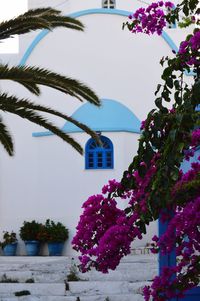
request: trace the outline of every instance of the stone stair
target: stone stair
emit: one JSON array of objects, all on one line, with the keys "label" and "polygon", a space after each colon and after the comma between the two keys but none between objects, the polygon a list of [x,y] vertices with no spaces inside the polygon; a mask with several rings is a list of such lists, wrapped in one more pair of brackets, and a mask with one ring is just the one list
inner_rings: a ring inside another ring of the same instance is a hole
[{"label": "stone stair", "polygon": [[[151,283],[152,278],[157,274],[157,257],[153,255],[130,255],[124,258],[116,270],[112,271],[107,274],[103,274],[93,270],[82,275],[76,268],[77,259],[72,260],[70,257],[64,257],[0,257],[0,301],[143,301],[142,291],[142,287]],[[67,277],[71,272],[77,281],[68,281]],[[22,296],[15,296],[20,294]]]}]

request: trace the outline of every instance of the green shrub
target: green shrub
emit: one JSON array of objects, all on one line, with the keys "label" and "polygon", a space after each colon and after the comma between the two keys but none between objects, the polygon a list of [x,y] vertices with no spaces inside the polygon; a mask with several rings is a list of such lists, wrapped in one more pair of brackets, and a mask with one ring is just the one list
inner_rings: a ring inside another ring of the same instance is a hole
[{"label": "green shrub", "polygon": [[55,223],[53,220],[47,219],[44,226],[43,226],[39,235],[40,240],[46,242],[64,242],[68,237],[68,230],[63,224],[59,222]]},{"label": "green shrub", "polygon": [[12,231],[12,232],[5,231],[3,236],[3,240],[4,241],[0,242],[0,245],[3,249],[6,245],[11,244],[17,242],[16,233]]},{"label": "green shrub", "polygon": [[43,226],[42,224],[37,222],[34,220],[30,222],[24,221],[23,225],[20,229],[20,237],[23,241],[38,240],[39,240],[39,235],[41,231]]}]

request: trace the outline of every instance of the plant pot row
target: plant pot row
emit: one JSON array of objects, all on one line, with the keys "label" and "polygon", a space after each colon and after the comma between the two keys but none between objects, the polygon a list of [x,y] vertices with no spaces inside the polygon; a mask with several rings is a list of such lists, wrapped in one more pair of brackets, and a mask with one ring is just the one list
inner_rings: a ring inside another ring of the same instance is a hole
[{"label": "plant pot row", "polygon": [[[54,221],[47,219],[45,224],[39,223],[34,220],[30,222],[25,221],[23,225],[20,229],[19,236],[24,241],[26,249],[27,256],[36,256],[39,254],[41,245],[43,243],[47,243],[48,245],[49,256],[61,256],[64,244],[64,243],[68,237],[68,230],[61,222],[55,223]],[[1,242],[2,249],[5,256],[15,256],[18,242],[16,237],[16,233],[12,232],[5,232],[3,236],[3,242]]]},{"label": "plant pot row", "polygon": [[[41,243],[38,241],[25,241],[26,252],[27,256],[37,256],[39,255]],[[63,249],[64,245],[64,242],[49,242],[48,244],[48,248],[49,256],[61,256],[62,254]],[[14,256],[16,255],[17,245],[18,243],[16,242],[5,245],[3,248],[3,252],[4,256]]]}]

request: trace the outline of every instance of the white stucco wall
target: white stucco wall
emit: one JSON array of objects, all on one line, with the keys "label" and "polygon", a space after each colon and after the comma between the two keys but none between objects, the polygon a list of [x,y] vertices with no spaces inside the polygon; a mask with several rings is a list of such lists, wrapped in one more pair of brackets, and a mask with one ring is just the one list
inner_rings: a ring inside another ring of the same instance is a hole
[{"label": "white stucco wall", "polygon": [[[18,231],[24,220],[36,219],[42,222],[47,218],[63,221],[70,230],[70,239],[74,234],[82,204],[91,194],[98,193],[108,179],[121,178],[123,170],[127,168],[137,149],[138,135],[129,133],[101,133],[110,138],[114,144],[115,158],[115,166],[113,170],[84,170],[84,159],[70,147],[54,136],[36,138],[32,138],[32,132],[44,130],[40,127],[13,116],[3,115],[14,136],[16,153],[14,158],[9,158],[0,145],[0,230],[11,230]],[[80,18],[86,28],[84,33],[61,29],[56,30],[46,36],[34,50],[28,60],[28,64],[48,68],[66,75],[71,76],[86,83],[96,91],[100,98],[110,98],[121,102],[132,110],[140,120],[145,119],[147,113],[154,105],[154,90],[160,81],[161,67],[159,63],[161,56],[171,55],[171,49],[162,38],[157,36],[151,37],[140,35],[133,35],[126,31],[121,31],[122,23],[127,19],[121,16],[92,14]],[[54,107],[70,115],[81,105],[79,101],[51,89],[42,88],[42,96],[38,99],[16,83],[2,82],[0,88],[22,97],[28,97],[40,103]],[[101,1],[86,0],[82,1],[73,0],[59,6],[66,13],[73,12],[85,9],[101,7]],[[2,60],[11,64],[19,62],[27,47],[35,36],[35,32],[20,38],[20,54],[11,56],[3,55]],[[45,1],[35,0],[29,2],[29,8],[52,5],[56,8],[62,0]],[[138,2],[124,1],[117,1],[117,8],[128,10],[142,5]],[[167,30],[175,41],[179,41],[185,34],[178,29]],[[89,137],[85,134],[72,134],[84,147]],[[157,225],[153,224],[149,235],[143,240],[142,245],[150,241],[151,234],[156,230]],[[64,121],[52,118],[60,127],[64,125]],[[67,255],[72,252],[69,241],[66,245]],[[23,255],[24,251],[22,243],[18,251]]]}]

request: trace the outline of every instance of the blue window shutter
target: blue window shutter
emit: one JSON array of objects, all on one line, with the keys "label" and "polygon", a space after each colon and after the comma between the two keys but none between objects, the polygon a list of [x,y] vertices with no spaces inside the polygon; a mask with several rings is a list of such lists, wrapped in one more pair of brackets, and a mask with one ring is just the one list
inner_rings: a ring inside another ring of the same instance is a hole
[{"label": "blue window shutter", "polygon": [[101,136],[100,138],[102,142],[103,146],[99,148],[99,146],[93,138],[89,139],[87,143],[86,142],[85,153],[85,168],[88,169],[113,169],[114,165],[114,158],[113,145],[110,139],[104,136]]}]

